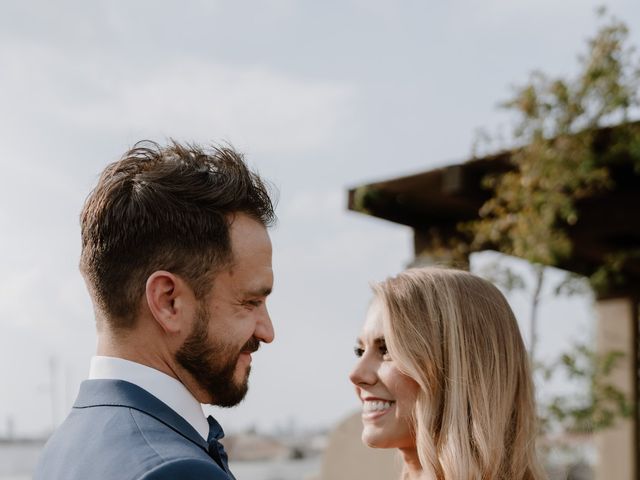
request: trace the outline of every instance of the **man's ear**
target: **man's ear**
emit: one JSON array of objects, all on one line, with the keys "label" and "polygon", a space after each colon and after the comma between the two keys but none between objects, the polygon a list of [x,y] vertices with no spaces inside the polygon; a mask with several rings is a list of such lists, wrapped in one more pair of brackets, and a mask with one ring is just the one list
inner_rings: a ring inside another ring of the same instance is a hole
[{"label": "man's ear", "polygon": [[147,278],[145,293],[148,306],[152,315],[160,327],[168,334],[177,334],[189,326],[185,325],[189,320],[190,315],[188,311],[188,298],[191,292],[186,283],[178,276],[166,271],[156,271]]}]

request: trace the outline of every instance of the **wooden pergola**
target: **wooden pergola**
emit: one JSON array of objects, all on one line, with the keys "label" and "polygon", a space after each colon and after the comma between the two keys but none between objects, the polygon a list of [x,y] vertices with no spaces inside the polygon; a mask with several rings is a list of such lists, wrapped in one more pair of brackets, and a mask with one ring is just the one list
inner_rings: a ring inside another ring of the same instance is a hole
[{"label": "wooden pergola", "polygon": [[[501,153],[411,175],[358,186],[349,190],[348,206],[351,210],[412,227],[414,234],[414,247],[416,260],[461,263],[452,247],[457,239],[468,246],[470,239],[459,227],[462,223],[478,219],[480,209],[493,193],[482,186],[485,176],[503,173],[515,168],[511,160],[512,152]],[[631,158],[623,156],[608,167],[613,186],[577,203],[578,221],[565,230],[573,246],[571,255],[553,266],[590,277],[605,261],[608,256],[622,250],[640,252],[640,172],[635,169]],[[607,291],[599,294],[596,309],[598,313],[598,347],[604,351],[621,350],[626,354],[626,366],[615,377],[616,384],[630,395],[637,407],[640,396],[640,337],[639,333],[640,275],[640,254],[625,259],[620,272],[623,281]],[[596,479],[640,480],[640,424],[636,407],[635,419],[597,436],[600,461],[596,475]],[[616,127],[597,131],[596,144],[598,149],[606,149]]]}]

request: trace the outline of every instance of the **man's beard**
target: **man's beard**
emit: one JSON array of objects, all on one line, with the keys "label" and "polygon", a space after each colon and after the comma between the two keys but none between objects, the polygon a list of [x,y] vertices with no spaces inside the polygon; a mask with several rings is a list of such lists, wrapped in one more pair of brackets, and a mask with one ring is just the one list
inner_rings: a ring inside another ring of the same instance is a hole
[{"label": "man's beard", "polygon": [[207,309],[204,305],[200,305],[197,310],[193,329],[176,354],[176,361],[191,374],[198,384],[202,388],[211,396],[212,404],[223,407],[232,407],[240,403],[244,398],[248,390],[249,365],[243,379],[238,383],[234,380],[234,376],[239,357],[242,352],[253,352],[259,349],[260,341],[252,336],[241,349],[233,345],[221,342],[214,343],[209,339],[208,332],[209,315]]}]

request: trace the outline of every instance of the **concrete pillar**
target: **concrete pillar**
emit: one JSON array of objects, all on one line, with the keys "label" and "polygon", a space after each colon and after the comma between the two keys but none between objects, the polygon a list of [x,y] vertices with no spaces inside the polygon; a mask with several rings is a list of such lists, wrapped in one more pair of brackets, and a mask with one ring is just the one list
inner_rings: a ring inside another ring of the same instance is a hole
[{"label": "concrete pillar", "polygon": [[362,426],[361,413],[357,412],[347,418],[335,427],[329,436],[327,447],[323,455],[321,470],[318,480],[352,480],[356,479],[377,480],[394,480],[400,478],[402,462],[396,449],[375,449],[367,447],[361,441]]},{"label": "concrete pillar", "polygon": [[[636,399],[637,378],[638,372],[636,343],[637,327],[637,306],[630,297],[599,300],[596,305],[597,321],[597,347],[599,352],[620,351],[624,353],[624,357],[619,361],[618,366],[611,374],[611,382],[631,399]],[[598,453],[598,460],[595,472],[595,480],[638,480],[638,472],[636,423],[634,419],[619,419],[613,427],[595,435],[595,441]]]}]

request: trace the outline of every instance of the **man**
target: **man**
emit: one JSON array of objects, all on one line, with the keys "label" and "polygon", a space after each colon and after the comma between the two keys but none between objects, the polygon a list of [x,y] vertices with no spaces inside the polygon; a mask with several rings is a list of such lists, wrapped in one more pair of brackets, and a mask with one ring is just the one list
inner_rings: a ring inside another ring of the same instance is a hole
[{"label": "man", "polygon": [[221,427],[212,417],[205,418],[200,403],[229,407],[238,404],[247,392],[252,353],[275,337],[265,303],[272,287],[271,243],[266,229],[275,219],[272,203],[262,180],[246,168],[241,156],[228,147],[206,151],[196,146],[183,146],[174,142],[163,149],[155,144],[139,144],[104,171],[81,213],[82,247],[80,266],[94,305],[98,337],[97,355],[92,360],[89,380],[83,382],[71,413],[47,443],[35,473],[35,479],[95,480],[232,479],[224,450],[218,441],[223,435]]}]

